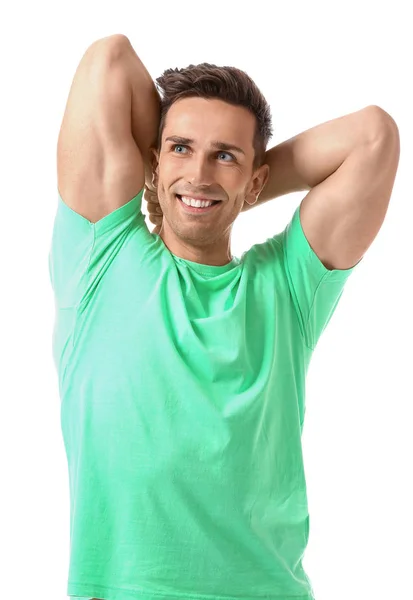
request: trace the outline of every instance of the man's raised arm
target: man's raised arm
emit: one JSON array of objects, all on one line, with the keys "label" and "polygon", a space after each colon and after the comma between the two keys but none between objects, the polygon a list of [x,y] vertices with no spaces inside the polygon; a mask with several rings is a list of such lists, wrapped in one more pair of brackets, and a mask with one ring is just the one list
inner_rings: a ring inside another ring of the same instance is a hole
[{"label": "man's raised arm", "polygon": [[269,178],[257,202],[261,203],[294,191],[309,190],[300,204],[300,222],[308,243],[325,267],[329,270],[346,270],[352,268],[360,261],[380,230],[387,211],[398,167],[400,151],[400,141],[398,128],[392,117],[378,106],[369,106],[361,110],[327,122],[308,130],[268,151],[266,157],[270,170]]},{"label": "man's raised arm", "polygon": [[369,106],[349,114],[323,123],[307,130],[275,146],[266,152],[264,163],[270,165],[270,172],[268,180],[260,194],[256,203],[252,205],[245,203],[243,208],[244,212],[270,200],[294,192],[307,191],[323,181],[338,169],[353,150],[360,144],[376,135],[382,128],[388,128],[389,123],[395,121],[382,109],[375,106]]},{"label": "man's raised arm", "polygon": [[132,135],[141,152],[144,164],[145,172],[145,185],[151,185],[152,179],[151,154],[149,148],[156,146],[157,139],[160,121],[160,98],[154,82],[142,61],[141,61],[127,37],[123,35],[125,44],[124,63],[125,67],[132,91],[131,118]]}]

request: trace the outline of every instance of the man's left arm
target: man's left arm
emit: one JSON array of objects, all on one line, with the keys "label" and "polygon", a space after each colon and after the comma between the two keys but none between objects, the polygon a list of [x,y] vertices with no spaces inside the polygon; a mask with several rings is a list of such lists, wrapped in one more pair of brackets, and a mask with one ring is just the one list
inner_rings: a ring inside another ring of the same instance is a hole
[{"label": "man's left arm", "polygon": [[245,211],[271,199],[296,191],[309,191],[301,202],[300,219],[304,233],[310,245],[327,269],[349,269],[360,261],[380,230],[387,211],[397,171],[400,152],[400,142],[398,128],[392,117],[380,107],[373,105],[361,110],[327,122],[312,128],[282,143],[267,151],[265,161],[270,167],[269,177],[255,204],[245,206]]}]

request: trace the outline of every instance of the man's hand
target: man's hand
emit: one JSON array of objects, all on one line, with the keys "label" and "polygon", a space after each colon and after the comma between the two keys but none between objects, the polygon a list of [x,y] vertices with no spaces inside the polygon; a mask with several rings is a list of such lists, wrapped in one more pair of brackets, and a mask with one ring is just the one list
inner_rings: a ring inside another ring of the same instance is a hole
[{"label": "man's hand", "polygon": [[151,233],[159,234],[162,226],[163,220],[163,213],[159,203],[157,193],[155,188],[149,187],[145,184],[144,198],[147,202],[149,217],[150,221],[156,225],[156,226]]}]

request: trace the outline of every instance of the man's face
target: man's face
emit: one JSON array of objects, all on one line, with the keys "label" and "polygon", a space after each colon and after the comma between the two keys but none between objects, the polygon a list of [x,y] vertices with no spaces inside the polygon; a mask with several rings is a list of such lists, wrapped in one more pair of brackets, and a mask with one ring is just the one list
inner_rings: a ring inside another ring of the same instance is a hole
[{"label": "man's face", "polygon": [[[250,199],[260,192],[259,183],[252,181],[253,175],[252,168],[254,157],[253,139],[255,127],[255,116],[244,107],[234,106],[220,100],[193,97],[182,99],[174,103],[167,112],[160,153],[155,152],[156,182],[158,197],[163,213],[163,228],[168,230],[168,235],[190,244],[208,246],[229,237],[232,224],[242,209],[246,196]],[[209,210],[191,212],[175,194],[191,197],[195,196],[221,201]],[[218,149],[213,145],[216,141],[240,148],[243,152],[232,149]],[[167,138],[188,138],[183,140]]]}]

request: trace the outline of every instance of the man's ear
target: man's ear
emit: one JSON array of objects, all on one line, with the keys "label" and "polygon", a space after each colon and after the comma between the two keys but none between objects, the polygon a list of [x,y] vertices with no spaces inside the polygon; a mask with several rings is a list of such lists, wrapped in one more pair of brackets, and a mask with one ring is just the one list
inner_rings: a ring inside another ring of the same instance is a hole
[{"label": "man's ear", "polygon": [[270,168],[268,164],[265,164],[259,167],[252,178],[249,192],[246,195],[245,200],[248,204],[252,205],[256,203],[259,195],[266,184],[268,180],[270,172]]}]

